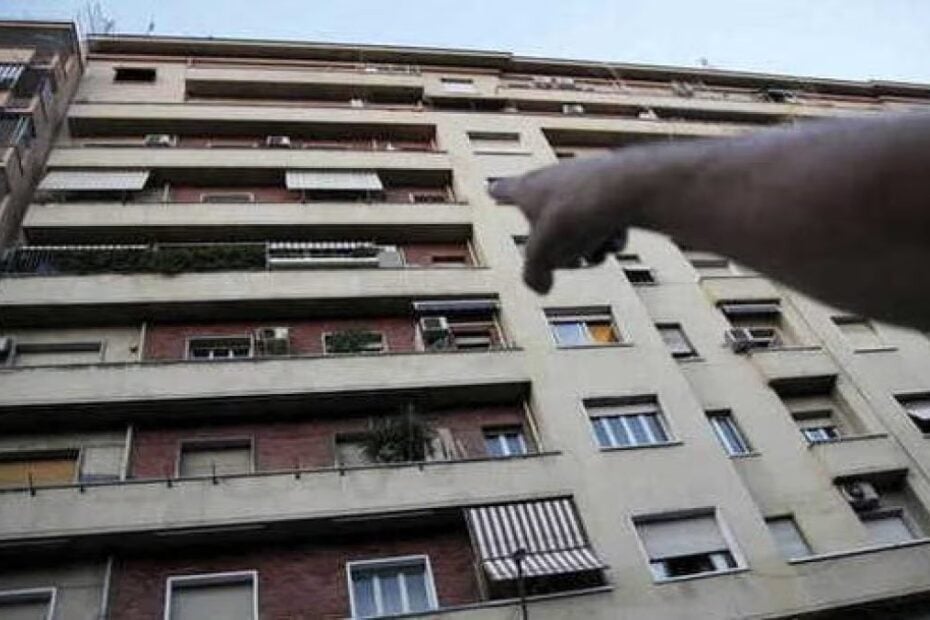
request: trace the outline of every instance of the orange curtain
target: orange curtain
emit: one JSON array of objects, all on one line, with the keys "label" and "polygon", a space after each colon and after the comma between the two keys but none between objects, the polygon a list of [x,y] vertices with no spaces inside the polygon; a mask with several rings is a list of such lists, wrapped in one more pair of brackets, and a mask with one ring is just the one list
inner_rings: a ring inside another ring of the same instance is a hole
[{"label": "orange curtain", "polygon": [[616,334],[611,324],[607,323],[593,323],[588,324],[588,328],[595,342],[600,343],[613,343],[617,342]]},{"label": "orange curtain", "polygon": [[74,483],[76,470],[76,459],[68,457],[60,458],[8,461],[0,461],[0,487],[27,487],[30,473],[34,485],[62,484]]}]

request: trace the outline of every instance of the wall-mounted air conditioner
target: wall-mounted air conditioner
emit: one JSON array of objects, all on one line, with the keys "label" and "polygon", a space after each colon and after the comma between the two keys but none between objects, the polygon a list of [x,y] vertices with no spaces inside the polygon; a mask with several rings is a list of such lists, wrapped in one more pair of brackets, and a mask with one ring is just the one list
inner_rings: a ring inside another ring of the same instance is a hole
[{"label": "wall-mounted air conditioner", "polygon": [[843,483],[840,487],[841,492],[846,500],[855,511],[864,511],[876,508],[880,502],[880,497],[874,486],[870,482],[860,480]]},{"label": "wall-mounted air conditioner", "polygon": [[174,147],[177,143],[177,137],[169,134],[147,134],[144,139],[145,146],[154,147]]},{"label": "wall-mounted air conditioner", "polygon": [[291,148],[292,144],[290,137],[283,135],[272,135],[266,137],[265,144],[267,147],[274,148]]},{"label": "wall-mounted air conditioner", "polygon": [[257,350],[260,355],[272,356],[277,355],[285,355],[289,354],[290,344],[290,330],[286,327],[263,327],[255,330],[254,335]]}]

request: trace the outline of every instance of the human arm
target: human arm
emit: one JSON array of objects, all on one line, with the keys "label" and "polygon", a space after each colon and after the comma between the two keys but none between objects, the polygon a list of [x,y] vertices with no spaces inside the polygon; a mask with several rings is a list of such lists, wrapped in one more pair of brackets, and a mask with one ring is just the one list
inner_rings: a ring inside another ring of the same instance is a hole
[{"label": "human arm", "polygon": [[721,253],[827,303],[868,316],[923,329],[930,328],[930,114],[911,114],[811,123],[802,127],[762,132],[735,138],[630,147],[602,157],[574,160],[497,182],[490,190],[495,197],[519,204],[533,226],[526,250],[525,280],[533,289],[544,293],[552,286],[552,269],[572,265],[579,256],[601,259],[605,243],[634,226],[659,231],[688,246]]}]

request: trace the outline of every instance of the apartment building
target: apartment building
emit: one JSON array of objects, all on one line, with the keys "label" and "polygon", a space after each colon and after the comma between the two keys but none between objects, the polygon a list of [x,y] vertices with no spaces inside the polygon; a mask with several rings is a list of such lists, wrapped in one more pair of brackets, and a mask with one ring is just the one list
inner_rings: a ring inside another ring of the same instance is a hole
[{"label": "apartment building", "polygon": [[22,217],[31,199],[33,189],[40,176],[52,142],[82,73],[82,58],[76,29],[71,23],[23,22],[1,21],[0,26],[0,250],[10,243],[17,231]]},{"label": "apartment building", "polygon": [[821,305],[724,258],[640,230],[605,264],[561,272],[550,296],[538,297],[519,281],[527,223],[515,207],[496,203],[485,192],[487,180],[642,142],[723,137],[818,118],[916,108],[930,104],[930,85],[822,80],[716,71],[525,58],[492,52],[239,40],[115,36],[90,39],[84,72],[0,275],[0,617],[74,619],[327,618],[405,616],[507,620],[514,618],[924,618],[930,601],[930,339]]}]

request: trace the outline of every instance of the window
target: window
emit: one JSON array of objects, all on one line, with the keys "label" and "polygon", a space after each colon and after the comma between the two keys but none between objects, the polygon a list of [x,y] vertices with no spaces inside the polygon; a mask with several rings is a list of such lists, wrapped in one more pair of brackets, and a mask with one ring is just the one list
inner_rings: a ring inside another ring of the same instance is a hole
[{"label": "window", "polygon": [[546,312],[551,331],[558,347],[568,347],[615,344],[620,341],[611,316],[608,310],[604,309],[593,310],[553,309]]},{"label": "window", "polygon": [[425,190],[421,191],[409,192],[409,198],[411,203],[422,204],[436,204],[449,202],[449,197],[448,192],[440,190]]},{"label": "window", "polygon": [[713,512],[683,517],[654,517],[634,520],[638,534],[645,548],[654,578],[659,581],[689,576],[725,572],[741,566],[723,535]]},{"label": "window", "polygon": [[845,401],[832,383],[811,387],[800,384],[805,391],[796,394],[791,385],[785,385],[776,390],[804,437],[811,443],[818,443],[837,440],[847,435],[862,432],[861,425]]},{"label": "window", "polygon": [[521,134],[514,132],[501,132],[469,131],[468,137],[475,153],[480,153],[492,154],[496,153],[509,154],[530,154],[521,148]]},{"label": "window", "polygon": [[476,89],[472,79],[464,78],[441,78],[441,83],[444,91],[450,93],[475,93]]},{"label": "window", "polygon": [[57,592],[55,588],[31,588],[18,590],[0,591],[0,617],[9,620],[47,620],[56,617],[55,606]]},{"label": "window", "polygon": [[251,203],[255,202],[255,197],[253,193],[247,192],[211,192],[200,194],[200,203]]},{"label": "window", "polygon": [[243,358],[249,358],[253,356],[253,347],[252,339],[246,335],[239,337],[201,337],[191,338],[188,343],[188,358],[195,360],[209,360]]},{"label": "window", "polygon": [[775,517],[766,519],[766,523],[781,555],[787,560],[806,557],[812,554],[811,550],[791,515],[782,517]]},{"label": "window", "polygon": [[258,620],[257,572],[253,571],[234,572],[186,576],[174,576],[167,579],[165,620],[202,620],[206,618],[222,618],[226,620]]},{"label": "window", "polygon": [[353,618],[368,618],[426,611],[436,609],[438,604],[428,558],[424,556],[407,557],[348,563],[347,569],[350,586],[350,603]]},{"label": "window", "polygon": [[729,259],[721,257],[715,258],[693,258],[689,261],[693,267],[701,277],[719,277],[740,275],[735,266]]},{"label": "window", "polygon": [[630,283],[634,285],[655,284],[656,280],[653,270],[641,262],[639,256],[635,254],[619,253],[614,255],[620,263],[625,275]]},{"label": "window", "polygon": [[523,455],[527,454],[527,447],[522,427],[517,426],[499,428],[485,429],[484,434],[485,447],[488,455],[495,457],[507,457]]},{"label": "window", "polygon": [[779,304],[775,302],[756,302],[737,302],[721,303],[719,307],[733,328],[730,332],[743,331],[743,338],[729,340],[731,346],[738,345],[748,348],[771,348],[793,343],[793,339],[787,339]]},{"label": "window", "polygon": [[250,440],[236,440],[230,441],[191,442],[182,445],[180,453],[178,471],[179,477],[188,477],[239,474],[245,474],[252,471],[252,449]]},{"label": "window", "polygon": [[114,70],[114,81],[121,82],[139,82],[148,83],[155,82],[157,73],[155,67],[116,67]]},{"label": "window", "polygon": [[23,367],[53,365],[90,364],[101,362],[104,345],[102,341],[82,342],[16,343],[14,348],[13,365]]},{"label": "window", "polygon": [[841,437],[835,425],[818,421],[810,426],[802,427],[801,431],[805,438],[810,443],[822,443],[834,441]]},{"label": "window", "polygon": [[873,514],[861,515],[861,519],[868,532],[871,542],[877,545],[884,544],[893,544],[912,540],[916,537],[911,530],[903,514],[899,509],[892,511],[883,511]]},{"label": "window", "polygon": [[678,358],[692,358],[697,356],[697,353],[691,344],[680,324],[674,323],[658,324],[656,326],[663,340],[673,357]]},{"label": "window", "polygon": [[853,316],[835,316],[831,318],[852,348],[856,350],[863,350],[881,348],[885,346],[870,322],[864,318]]},{"label": "window", "polygon": [[627,399],[614,402],[598,402],[585,404],[597,443],[602,449],[635,447],[670,443],[670,435],[656,400],[650,397],[645,399],[641,398]]},{"label": "window", "polygon": [[16,452],[0,455],[0,488],[24,488],[32,486],[72,484],[77,478],[78,451],[50,451]]},{"label": "window", "polygon": [[926,433],[930,433],[930,395],[922,395],[918,396],[899,396],[895,397],[906,411],[910,419],[921,432]]},{"label": "window", "polygon": [[718,439],[726,452],[730,456],[737,456],[750,454],[752,449],[732,415],[729,411],[714,411],[707,414],[711,425]]},{"label": "window", "polygon": [[497,330],[496,322],[492,319],[483,319],[479,317],[459,317],[451,316],[447,318],[451,334],[451,348],[455,350],[489,350],[497,344],[495,337]]}]

